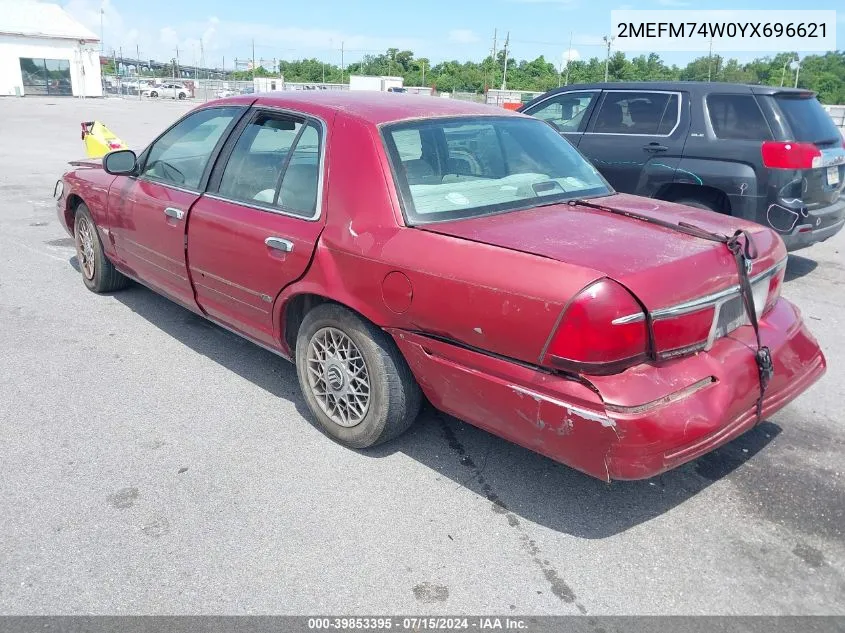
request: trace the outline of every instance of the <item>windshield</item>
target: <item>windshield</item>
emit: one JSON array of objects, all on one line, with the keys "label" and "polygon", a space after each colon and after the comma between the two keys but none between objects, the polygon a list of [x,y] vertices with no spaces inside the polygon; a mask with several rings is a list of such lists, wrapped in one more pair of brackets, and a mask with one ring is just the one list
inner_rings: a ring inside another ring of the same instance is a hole
[{"label": "windshield", "polygon": [[384,136],[408,223],[413,224],[472,217],[531,207],[569,199],[609,195],[613,191],[594,167],[548,125],[535,118],[507,117],[469,117],[406,122],[385,127]]},{"label": "windshield", "polygon": [[817,143],[833,143],[839,141],[840,134],[835,124],[816,98],[798,97],[778,95],[776,101],[788,123],[797,141]]}]

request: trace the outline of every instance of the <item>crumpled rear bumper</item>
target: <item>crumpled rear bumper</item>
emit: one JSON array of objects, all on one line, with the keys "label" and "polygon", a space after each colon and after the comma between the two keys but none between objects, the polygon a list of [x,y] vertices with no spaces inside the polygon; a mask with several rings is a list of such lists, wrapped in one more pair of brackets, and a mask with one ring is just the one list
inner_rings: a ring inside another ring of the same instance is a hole
[{"label": "crumpled rear bumper", "polygon": [[[754,426],[759,392],[753,331],[748,325],[717,341],[710,351],[656,365],[643,364],[612,376],[585,376],[583,380],[574,380],[417,334],[389,329],[427,397],[436,407],[491,432],[600,479],[642,479],[658,475],[722,445]],[[770,416],[808,388],[825,372],[826,363],[818,344],[806,328],[797,308],[782,298],[760,322],[762,340],[771,350],[776,371],[765,397],[763,415]]]}]

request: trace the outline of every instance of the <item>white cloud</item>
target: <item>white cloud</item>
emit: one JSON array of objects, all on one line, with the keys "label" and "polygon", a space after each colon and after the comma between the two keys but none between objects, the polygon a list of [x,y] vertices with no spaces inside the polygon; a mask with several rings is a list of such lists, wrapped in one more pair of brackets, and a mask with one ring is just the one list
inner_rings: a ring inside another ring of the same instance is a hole
[{"label": "white cloud", "polygon": [[561,64],[564,68],[571,62],[579,61],[582,58],[578,50],[573,48],[574,49],[570,49],[564,50],[561,56]]},{"label": "white cloud", "polygon": [[472,30],[466,29],[456,29],[449,32],[448,37],[450,42],[461,44],[469,44],[479,42],[479,37]]}]

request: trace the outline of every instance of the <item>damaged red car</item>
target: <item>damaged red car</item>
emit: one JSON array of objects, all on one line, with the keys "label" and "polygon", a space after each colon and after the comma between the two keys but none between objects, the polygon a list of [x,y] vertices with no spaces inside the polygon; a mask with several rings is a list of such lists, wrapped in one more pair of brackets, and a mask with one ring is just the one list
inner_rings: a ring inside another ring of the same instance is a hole
[{"label": "damaged red car", "polygon": [[81,161],[63,177],[57,215],[75,239],[84,284],[94,292],[112,292],[134,279],[192,311],[294,362],[306,403],[327,434],[350,447],[365,448],[398,436],[414,422],[424,395],[437,409],[603,480],[647,478],[682,464],[736,437],[798,396],[823,374],[826,360],[795,306],[780,296],[787,255],[782,240],[770,229],[708,211],[617,193],[577,151],[545,122],[497,108],[427,97],[330,92],[326,93],[239,96],[205,104],[182,118],[139,153],[115,150],[101,161]]}]

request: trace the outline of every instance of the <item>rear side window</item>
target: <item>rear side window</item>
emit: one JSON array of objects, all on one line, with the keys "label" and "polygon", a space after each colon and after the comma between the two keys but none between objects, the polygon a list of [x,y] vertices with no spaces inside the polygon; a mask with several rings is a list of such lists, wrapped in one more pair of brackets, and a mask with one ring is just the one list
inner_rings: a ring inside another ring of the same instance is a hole
[{"label": "rear side window", "polygon": [[677,125],[680,114],[678,95],[674,93],[613,91],[605,94],[597,114],[593,132],[598,133],[628,134],[662,136],[668,136]]},{"label": "rear side window", "polygon": [[721,139],[742,140],[768,140],[772,138],[771,131],[755,98],[751,95],[721,94],[711,94],[706,97],[707,107],[711,124],[717,138]]},{"label": "rear side window", "polygon": [[794,135],[792,140],[822,144],[838,142],[840,138],[839,131],[828,114],[815,97],[810,98],[801,96],[797,97],[778,95],[775,100]]}]

